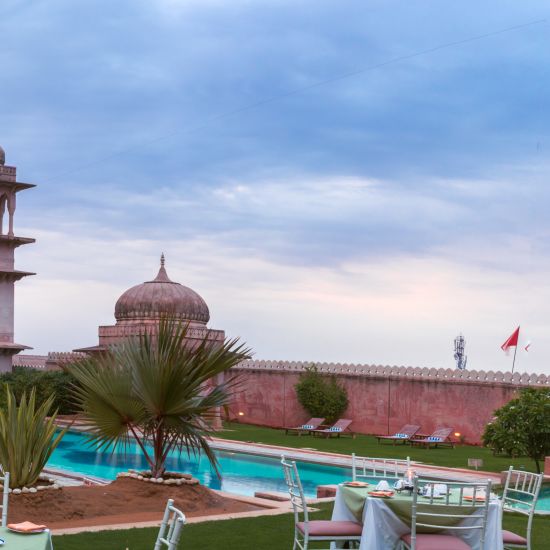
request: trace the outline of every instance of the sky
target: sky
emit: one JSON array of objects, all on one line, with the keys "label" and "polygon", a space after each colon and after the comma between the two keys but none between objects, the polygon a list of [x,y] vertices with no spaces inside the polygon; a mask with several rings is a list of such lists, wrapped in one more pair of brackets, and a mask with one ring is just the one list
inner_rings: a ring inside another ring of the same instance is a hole
[{"label": "sky", "polygon": [[494,0],[459,2],[387,0],[231,0],[3,0],[0,4],[0,144],[6,151],[7,165],[17,165],[19,179],[38,186],[19,195],[15,233],[36,238],[38,243],[16,249],[17,267],[38,273],[16,284],[16,341],[34,346],[33,354],[67,350],[97,344],[97,325],[114,324],[114,304],[125,289],[154,277],[162,251],[170,278],[199,291],[210,307],[212,326],[248,343],[257,358],[454,368],[453,339],[464,333],[469,368],[506,371],[513,361],[499,347],[519,324],[522,338],[531,340],[530,353],[518,352],[516,370],[550,374],[550,221],[548,216],[550,161],[550,20],[547,2]]}]

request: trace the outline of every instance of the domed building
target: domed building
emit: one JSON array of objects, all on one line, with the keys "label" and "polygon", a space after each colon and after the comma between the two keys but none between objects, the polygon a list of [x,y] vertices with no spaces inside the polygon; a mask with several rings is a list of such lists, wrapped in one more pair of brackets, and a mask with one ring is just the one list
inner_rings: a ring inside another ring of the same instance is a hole
[{"label": "domed building", "polygon": [[124,292],[117,301],[115,307],[115,314],[116,324],[111,326],[100,326],[98,330],[99,336],[99,345],[75,350],[79,352],[93,353],[103,351],[125,339],[138,336],[154,329],[161,319],[168,317],[189,325],[187,335],[187,339],[192,342],[196,341],[197,345],[206,337],[214,344],[223,342],[225,337],[224,331],[210,329],[206,326],[210,318],[209,308],[203,298],[195,291],[170,279],[165,268],[165,257],[161,254],[160,267],[157,275],[154,279],[132,287]]}]

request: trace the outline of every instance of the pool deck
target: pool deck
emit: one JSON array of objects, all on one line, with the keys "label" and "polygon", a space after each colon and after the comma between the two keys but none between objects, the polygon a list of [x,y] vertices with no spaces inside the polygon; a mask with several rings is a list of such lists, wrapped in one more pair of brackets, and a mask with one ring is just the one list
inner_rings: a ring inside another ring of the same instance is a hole
[{"label": "pool deck", "polygon": [[[217,450],[228,452],[235,452],[279,458],[283,455],[287,458],[294,460],[351,468],[352,462],[352,457],[348,455],[318,451],[313,449],[303,448],[291,448],[257,443],[236,441],[217,438],[213,438],[212,447]],[[493,484],[501,485],[501,475],[495,472],[475,471],[469,469],[451,468],[428,465],[411,461],[415,471],[427,477],[445,480],[464,481],[477,481],[490,479]],[[400,467],[399,471],[405,471],[405,467]]]}]

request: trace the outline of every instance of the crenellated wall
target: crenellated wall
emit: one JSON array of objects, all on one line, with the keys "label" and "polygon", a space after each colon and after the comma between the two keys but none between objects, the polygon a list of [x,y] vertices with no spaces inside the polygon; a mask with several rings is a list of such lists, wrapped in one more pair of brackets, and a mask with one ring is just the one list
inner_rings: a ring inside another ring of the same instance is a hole
[{"label": "crenellated wall", "polygon": [[[420,424],[425,434],[440,426],[448,426],[463,435],[468,443],[479,443],[484,426],[492,417],[493,411],[513,398],[522,387],[550,387],[550,377],[545,375],[466,370],[438,369],[318,363],[319,372],[337,375],[348,394],[350,404],[344,416],[353,420],[352,429],[359,433],[382,434],[394,433],[407,423]],[[298,403],[294,388],[301,374],[312,362],[264,361],[249,360],[232,369],[241,379],[240,390],[231,409],[232,414],[245,413],[239,417],[242,422],[276,427],[301,425],[309,417]]]}]

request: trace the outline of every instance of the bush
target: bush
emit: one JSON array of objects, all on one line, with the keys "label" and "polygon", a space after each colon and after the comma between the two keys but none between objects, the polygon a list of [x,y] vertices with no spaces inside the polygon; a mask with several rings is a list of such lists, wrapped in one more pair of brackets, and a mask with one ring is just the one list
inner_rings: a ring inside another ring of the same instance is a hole
[{"label": "bush", "polygon": [[0,461],[4,472],[10,472],[10,487],[16,488],[32,486],[36,482],[52,453],[60,442],[66,431],[57,432],[55,424],[56,414],[47,419],[53,404],[53,394],[40,405],[36,404],[36,392],[34,388],[29,394],[23,392],[18,405],[12,391],[6,386],[3,392],[4,396],[5,408],[0,411]]},{"label": "bush", "polygon": [[300,375],[300,379],[295,388],[299,402],[309,414],[315,417],[324,417],[328,423],[336,422],[348,407],[348,397],[345,389],[339,385],[335,376],[321,375],[314,365]]},{"label": "bush", "polygon": [[[53,396],[51,413],[57,409],[59,414],[75,414],[79,411],[73,400],[71,387],[76,383],[75,378],[67,372],[61,371],[41,371],[33,369],[21,367],[15,367],[12,372],[4,373],[0,375],[0,387],[7,383],[14,395],[18,404],[24,393],[29,394],[34,387],[36,391],[36,400],[37,406],[41,405],[51,396]],[[5,391],[0,391],[0,408],[5,409],[6,403],[6,395]]]},{"label": "bush", "polygon": [[483,436],[484,445],[492,448],[494,453],[504,453],[513,457],[526,455],[534,460],[539,473],[540,471],[540,463],[544,461],[544,457],[550,454],[550,389],[539,389],[529,388],[521,391],[519,397],[510,401],[502,407],[496,410],[494,420],[486,426]]}]

